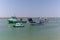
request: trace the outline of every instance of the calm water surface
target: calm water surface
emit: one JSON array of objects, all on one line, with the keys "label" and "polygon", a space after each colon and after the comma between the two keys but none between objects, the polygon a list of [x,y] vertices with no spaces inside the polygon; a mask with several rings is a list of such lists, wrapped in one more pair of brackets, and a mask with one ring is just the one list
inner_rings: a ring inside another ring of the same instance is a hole
[{"label": "calm water surface", "polygon": [[27,25],[24,27],[14,28],[13,29],[12,24],[8,24],[7,20],[4,20],[0,19],[0,40],[60,40],[60,19],[53,19],[49,20],[49,22],[42,25],[37,25],[33,26]]}]

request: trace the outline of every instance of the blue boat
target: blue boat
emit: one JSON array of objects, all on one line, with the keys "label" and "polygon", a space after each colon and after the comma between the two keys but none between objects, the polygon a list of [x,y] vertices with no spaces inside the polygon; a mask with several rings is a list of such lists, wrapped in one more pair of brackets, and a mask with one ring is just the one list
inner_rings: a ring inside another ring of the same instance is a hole
[{"label": "blue boat", "polygon": [[29,23],[32,24],[43,24],[45,21],[45,19],[35,20],[35,22],[32,18],[28,18]]}]

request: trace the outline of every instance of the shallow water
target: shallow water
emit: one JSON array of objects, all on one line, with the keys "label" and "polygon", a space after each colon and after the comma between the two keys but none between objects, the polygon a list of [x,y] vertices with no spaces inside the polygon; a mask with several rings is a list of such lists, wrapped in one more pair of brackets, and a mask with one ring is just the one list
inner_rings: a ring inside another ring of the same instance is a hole
[{"label": "shallow water", "polygon": [[7,20],[4,20],[0,19],[0,40],[60,40],[60,19],[52,19],[50,20],[46,23],[42,25],[37,25],[33,26],[27,25],[24,27],[14,28],[13,29],[12,24],[8,24]]}]

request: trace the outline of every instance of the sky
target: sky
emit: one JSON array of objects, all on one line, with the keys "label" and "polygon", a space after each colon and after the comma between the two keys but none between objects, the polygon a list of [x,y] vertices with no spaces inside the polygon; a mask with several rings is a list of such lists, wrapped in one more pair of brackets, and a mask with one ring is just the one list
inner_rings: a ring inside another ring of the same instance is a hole
[{"label": "sky", "polygon": [[13,16],[22,17],[60,17],[60,0],[0,0],[0,17],[9,17]]}]

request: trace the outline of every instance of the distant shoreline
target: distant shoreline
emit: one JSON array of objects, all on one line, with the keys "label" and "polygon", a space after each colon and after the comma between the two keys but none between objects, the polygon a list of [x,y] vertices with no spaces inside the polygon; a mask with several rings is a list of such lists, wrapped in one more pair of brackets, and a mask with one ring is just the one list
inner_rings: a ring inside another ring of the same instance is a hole
[{"label": "distant shoreline", "polygon": [[[23,18],[60,18],[60,17],[17,17],[18,19]],[[0,17],[0,19],[9,19],[11,17]]]}]

